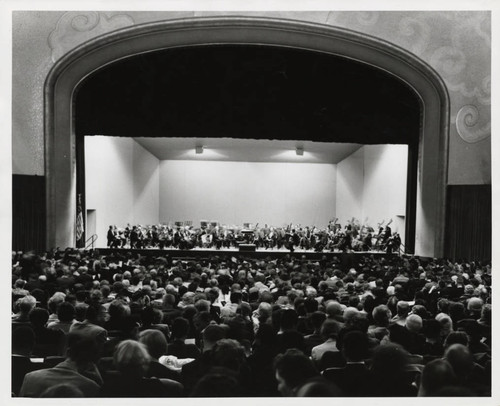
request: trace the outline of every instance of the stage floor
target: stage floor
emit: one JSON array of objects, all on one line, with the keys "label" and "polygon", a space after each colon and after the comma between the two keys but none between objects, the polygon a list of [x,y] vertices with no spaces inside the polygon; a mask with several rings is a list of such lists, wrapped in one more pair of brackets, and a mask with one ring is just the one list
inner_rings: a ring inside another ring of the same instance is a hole
[{"label": "stage floor", "polygon": [[235,247],[218,249],[214,248],[201,248],[197,247],[189,250],[184,250],[173,248],[164,249],[154,248],[137,249],[125,248],[103,248],[95,247],[101,254],[106,255],[117,253],[123,254],[128,252],[151,256],[167,256],[173,259],[191,259],[208,258],[216,256],[234,256],[238,257],[243,256],[253,258],[281,258],[286,256],[303,257],[307,259],[315,259],[350,256],[361,257],[366,255],[383,256],[394,256],[399,254],[389,254],[379,251],[355,251],[348,253],[340,251],[324,251],[318,252],[297,248],[292,252],[286,248],[278,249],[271,249],[257,248],[254,250],[243,250]]}]

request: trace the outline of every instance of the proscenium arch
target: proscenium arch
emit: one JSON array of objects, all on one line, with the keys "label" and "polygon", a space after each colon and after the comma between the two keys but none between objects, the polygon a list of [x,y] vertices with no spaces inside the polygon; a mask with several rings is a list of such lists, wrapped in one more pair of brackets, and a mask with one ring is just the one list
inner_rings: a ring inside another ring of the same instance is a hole
[{"label": "proscenium arch", "polygon": [[137,54],[175,47],[230,44],[276,46],[296,48],[332,54],[365,63],[386,71],[410,85],[421,100],[421,125],[419,138],[415,212],[415,253],[422,256],[442,256],[444,245],[444,228],[448,157],[449,98],[443,81],[433,69],[414,55],[390,43],[363,34],[340,28],[291,20],[245,17],[220,17],[171,20],[134,26],[104,35],[86,43],[67,54],[56,63],[48,75],[45,85],[45,167],[47,190],[47,248],[75,246],[76,202],[76,168],[75,133],[73,107],[75,90],[81,81],[98,69],[108,64]]}]

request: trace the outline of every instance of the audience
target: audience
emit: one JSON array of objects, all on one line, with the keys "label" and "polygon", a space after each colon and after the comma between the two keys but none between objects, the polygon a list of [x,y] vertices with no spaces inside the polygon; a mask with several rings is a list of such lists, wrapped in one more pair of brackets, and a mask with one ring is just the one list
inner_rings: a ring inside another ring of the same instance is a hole
[{"label": "audience", "polygon": [[26,397],[164,397],[345,396],[349,397],[434,396],[491,396],[491,268],[488,263],[470,263],[392,255],[324,256],[318,260],[309,260],[299,253],[263,259],[222,253],[199,259],[172,259],[168,256],[144,256],[127,250],[103,255],[96,251],[66,249],[37,254],[14,253],[12,273],[12,395]]}]

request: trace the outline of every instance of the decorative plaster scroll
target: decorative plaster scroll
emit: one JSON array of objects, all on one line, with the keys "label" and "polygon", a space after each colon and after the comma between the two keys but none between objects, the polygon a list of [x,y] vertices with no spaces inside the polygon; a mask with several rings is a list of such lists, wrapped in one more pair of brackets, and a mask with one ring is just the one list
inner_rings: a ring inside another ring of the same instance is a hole
[{"label": "decorative plaster scroll", "polygon": [[446,76],[450,76],[457,75],[463,72],[466,66],[466,58],[464,53],[458,48],[451,46],[445,46],[439,48],[435,50],[431,57],[431,65],[439,71]]},{"label": "decorative plaster scroll", "polygon": [[92,12],[66,12],[59,20],[55,28],[50,34],[48,40],[49,45],[52,51],[52,61],[54,62],[67,52],[79,45],[89,40],[118,29],[134,25],[134,21],[131,16],[124,14],[119,14],[108,16],[101,12]]},{"label": "decorative plaster scroll", "polygon": [[485,106],[491,104],[491,93],[490,86],[491,76],[489,52],[491,48],[490,29],[491,22],[488,16],[471,14],[469,18],[464,19],[461,24],[453,24],[448,38],[445,45],[438,48],[433,52],[430,58],[430,63],[443,77],[450,91],[457,92],[470,100],[462,102]]},{"label": "decorative plaster scroll", "polygon": [[466,105],[460,109],[456,117],[456,124],[457,130],[460,136],[465,142],[474,143],[481,141],[489,137],[491,133],[491,123],[488,123],[481,127],[478,126],[480,118],[479,110],[474,105]]},{"label": "decorative plaster scroll", "polygon": [[415,54],[421,56],[427,49],[431,41],[431,28],[425,20],[410,17],[406,17],[401,20],[399,24],[399,28],[400,38],[406,38],[405,47]]}]

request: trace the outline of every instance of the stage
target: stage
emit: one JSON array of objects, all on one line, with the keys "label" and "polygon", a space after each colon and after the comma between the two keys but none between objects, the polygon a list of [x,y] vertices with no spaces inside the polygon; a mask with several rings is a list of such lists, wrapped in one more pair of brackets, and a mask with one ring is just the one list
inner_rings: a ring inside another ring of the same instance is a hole
[{"label": "stage", "polygon": [[257,248],[254,250],[247,246],[242,249],[234,248],[223,248],[219,249],[211,248],[206,249],[200,248],[196,248],[188,250],[184,250],[172,248],[168,249],[150,248],[142,249],[120,248],[95,248],[99,253],[103,255],[121,254],[122,255],[129,253],[136,254],[143,256],[152,256],[165,257],[172,260],[201,260],[215,257],[224,258],[234,257],[238,258],[267,259],[290,257],[299,258],[304,258],[308,260],[332,259],[336,256],[343,261],[349,258],[354,259],[363,257],[367,255],[378,257],[393,257],[399,254],[394,253],[390,254],[379,251],[362,251],[348,252],[336,251],[332,252],[328,251],[316,252],[309,250],[297,249],[292,252],[286,249],[265,249]]}]

